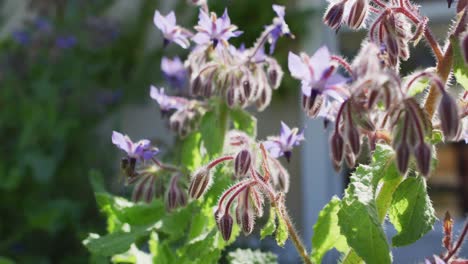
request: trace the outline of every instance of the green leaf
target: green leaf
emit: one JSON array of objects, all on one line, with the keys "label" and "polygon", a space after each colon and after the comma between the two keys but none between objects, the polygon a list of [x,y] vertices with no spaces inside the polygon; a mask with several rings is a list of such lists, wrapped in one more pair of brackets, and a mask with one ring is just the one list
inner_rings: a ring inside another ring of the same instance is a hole
[{"label": "green leaf", "polygon": [[234,109],[230,109],[230,115],[234,125],[234,128],[238,130],[242,131],[255,138],[257,133],[257,119],[248,112],[242,109],[238,108]]},{"label": "green leaf", "polygon": [[340,253],[345,253],[350,249],[346,242],[346,238],[340,233],[340,228],[338,224],[338,212],[340,208],[340,199],[334,196],[330,202],[322,209],[320,213],[317,221],[314,227],[314,235],[312,239],[312,247],[313,249],[311,257],[314,263],[321,263],[322,259],[326,252],[332,249],[332,248],[336,248]]},{"label": "green leaf", "polygon": [[213,157],[221,152],[223,147],[224,137],[224,127],[220,124],[225,121],[220,119],[220,117],[216,111],[212,111],[206,113],[203,117],[201,122],[200,129],[204,146],[206,149],[209,156]]},{"label": "green leaf", "polygon": [[465,64],[462,53],[461,48],[460,42],[458,38],[454,36],[453,36],[449,38],[452,45],[453,51],[453,61],[454,59],[453,68],[454,76],[456,77],[456,81],[461,85],[463,86],[465,90],[468,90],[468,66]]},{"label": "green leaf", "polygon": [[288,234],[286,222],[284,220],[281,216],[281,214],[279,211],[278,207],[276,207],[277,228],[276,231],[275,236],[277,244],[282,247],[284,246],[288,238]]},{"label": "green leaf", "polygon": [[139,238],[144,236],[148,234],[150,228],[140,228],[142,227],[133,229],[129,232],[115,232],[101,237],[96,234],[89,234],[88,238],[83,241],[83,243],[88,249],[92,253],[99,255],[106,256],[110,256],[126,252],[135,241]]},{"label": "green leaf", "polygon": [[419,176],[405,179],[399,186],[395,192],[390,210],[390,220],[398,232],[392,239],[393,246],[402,246],[410,244],[416,241],[432,229],[434,223],[436,218],[434,212],[431,202],[427,193],[425,179]]},{"label": "green leaf", "polygon": [[360,165],[351,177],[351,181],[342,200],[341,207],[338,213],[338,222],[341,232],[346,238],[348,245],[367,263],[391,263],[391,258],[389,246],[379,218],[376,203],[374,197],[374,190],[372,184],[373,175],[370,171],[369,166]]},{"label": "green leaf", "polygon": [[161,232],[170,235],[170,240],[176,240],[182,237],[187,231],[188,226],[191,220],[192,214],[192,204],[186,207],[180,208],[166,215],[162,220],[162,226],[157,228]]},{"label": "green leaf", "polygon": [[267,236],[272,235],[276,229],[276,221],[275,223],[276,216],[275,211],[273,207],[270,207],[270,211],[268,220],[264,227],[262,228],[260,233],[261,237],[261,239],[263,239]]},{"label": "green leaf", "polygon": [[181,163],[185,166],[191,171],[195,170],[196,169],[201,166],[202,162],[202,158],[200,152],[200,146],[202,135],[198,132],[190,134],[186,139],[185,137],[181,150]]},{"label": "green leaf", "polygon": [[121,254],[115,255],[111,259],[113,263],[132,263],[136,264],[143,263],[151,263],[152,261],[152,257],[151,255],[140,250],[133,244],[132,244],[130,248],[127,252]]},{"label": "green leaf", "polygon": [[1,257],[0,255],[0,264],[13,264],[16,263],[12,260],[5,257]]},{"label": "green leaf", "polygon": [[150,239],[148,243],[149,245],[149,250],[153,257],[153,263],[175,263],[177,258],[174,251],[171,249],[167,243],[167,241],[163,242],[160,241],[157,233],[156,232],[152,232],[150,236]]},{"label": "green leaf", "polygon": [[252,251],[254,250],[248,249],[238,249],[228,254],[227,258],[230,264],[243,264],[247,263],[256,264],[270,264],[277,263],[277,256],[274,254],[270,252],[262,252],[258,250]]}]

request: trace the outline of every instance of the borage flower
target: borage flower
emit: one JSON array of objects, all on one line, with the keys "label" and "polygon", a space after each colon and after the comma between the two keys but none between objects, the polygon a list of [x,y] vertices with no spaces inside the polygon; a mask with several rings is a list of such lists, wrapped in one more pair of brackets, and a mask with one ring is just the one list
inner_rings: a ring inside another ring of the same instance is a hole
[{"label": "borage flower", "polygon": [[[349,96],[349,92],[341,86],[348,81],[342,76],[335,73],[336,67],[331,64],[331,56],[326,46],[323,46],[315,52],[313,56],[311,57],[304,53],[299,56],[291,52],[289,53],[288,62],[288,66],[292,76],[297,79],[301,80],[302,84],[303,102],[303,106],[309,116],[316,116],[320,109],[324,100],[326,101],[332,100],[342,101]],[[325,105],[330,105],[327,101]]]},{"label": "borage flower", "polygon": [[118,147],[126,152],[129,158],[133,158],[137,160],[148,160],[155,156],[159,151],[157,148],[152,147],[150,141],[146,139],[141,140],[134,143],[127,135],[124,135],[116,131],[113,131],[112,138],[112,143]]},{"label": "borage flower", "polygon": [[226,9],[223,14],[221,18],[217,18],[216,14],[212,12],[210,17],[204,10],[200,10],[198,25],[194,28],[199,32],[191,39],[196,43],[200,45],[213,44],[214,47],[217,47],[217,44],[221,42],[225,47],[228,47],[228,40],[232,37],[237,37],[241,35],[243,31],[237,31],[237,25],[232,25]]},{"label": "borage flower", "polygon": [[170,110],[174,109],[178,110],[181,109],[187,105],[188,101],[187,99],[180,97],[173,96],[169,96],[164,92],[164,88],[159,88],[159,89],[154,86],[151,86],[150,90],[150,94],[151,98],[155,100],[159,105],[162,112],[166,112]]},{"label": "borage flower", "polygon": [[172,10],[167,16],[163,16],[157,9],[154,16],[154,23],[157,28],[163,33],[164,39],[164,44],[166,45],[171,42],[174,42],[180,46],[185,49],[189,47],[190,43],[188,39],[192,34],[187,30],[181,27],[176,24],[176,19],[175,15]]},{"label": "borage flower", "polygon": [[284,18],[285,14],[285,8],[284,6],[276,5],[271,6],[277,15],[278,16],[274,18],[272,25],[268,26],[269,30],[268,42],[270,45],[269,53],[272,54],[275,48],[277,40],[282,36],[287,35],[293,37],[295,36],[291,34],[289,27],[286,22]]},{"label": "borage flower", "polygon": [[277,158],[284,155],[289,163],[291,155],[292,154],[292,150],[294,146],[299,146],[300,142],[304,140],[303,130],[299,132],[298,128],[294,128],[292,129],[283,122],[281,122],[281,129],[279,137],[269,137],[268,140],[264,142],[265,147],[274,158]]},{"label": "borage flower", "polygon": [[182,62],[179,57],[175,57],[175,58],[171,60],[171,59],[164,57],[163,56],[161,63],[161,69],[164,75],[164,76],[171,86],[178,88],[182,88],[186,82],[187,80],[187,72]]}]

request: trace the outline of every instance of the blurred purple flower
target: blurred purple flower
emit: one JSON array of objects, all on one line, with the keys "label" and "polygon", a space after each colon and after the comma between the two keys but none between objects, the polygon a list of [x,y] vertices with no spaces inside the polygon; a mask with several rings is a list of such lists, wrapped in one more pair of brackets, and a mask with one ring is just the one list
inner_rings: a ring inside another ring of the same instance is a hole
[{"label": "blurred purple flower", "polygon": [[63,49],[68,49],[73,47],[77,44],[77,40],[75,36],[69,35],[67,36],[60,36],[56,38],[55,44],[58,48]]},{"label": "blurred purple flower", "polygon": [[340,75],[335,73],[336,68],[331,63],[331,56],[327,47],[323,46],[315,52],[311,58],[305,54],[301,54],[301,57],[291,52],[289,53],[288,62],[288,66],[292,76],[297,79],[301,80],[302,84],[302,93],[306,96],[311,96],[313,90],[315,94],[322,94],[339,101],[342,101],[348,97],[348,91],[341,88],[341,85],[346,83],[347,79]]},{"label": "blurred purple flower", "polygon": [[198,25],[194,28],[199,32],[191,39],[196,43],[200,45],[208,44],[212,44],[215,48],[220,41],[225,47],[228,47],[228,40],[232,37],[237,37],[241,35],[243,31],[237,31],[237,26],[232,25],[226,8],[223,15],[221,18],[217,18],[216,13],[211,13],[211,18],[207,13],[201,9],[200,11]]},{"label": "blurred purple flower", "polygon": [[172,60],[168,58],[164,57],[163,56],[161,63],[161,69],[164,75],[164,76],[171,86],[178,88],[183,88],[185,83],[186,83],[187,77],[187,72],[182,61],[181,61],[179,57],[174,57]]},{"label": "blurred purple flower", "polygon": [[268,140],[263,143],[265,147],[274,158],[277,158],[281,156],[285,156],[285,157],[289,163],[293,147],[299,145],[301,141],[305,140],[303,133],[303,130],[299,132],[298,128],[294,128],[292,129],[287,126],[284,122],[281,122],[281,129],[279,137],[269,137]]},{"label": "blurred purple flower", "polygon": [[128,136],[115,131],[113,131],[112,136],[112,143],[118,147],[126,152],[129,157],[142,160],[149,160],[160,151],[156,148],[151,147],[150,141],[146,139],[141,140],[137,142],[133,142]]},{"label": "blurred purple flower", "polygon": [[161,15],[157,9],[154,16],[154,23],[159,30],[163,33],[165,44],[170,42],[174,42],[180,46],[185,49],[189,47],[190,45],[188,38],[191,34],[187,31],[180,27],[176,25],[176,18],[174,12],[172,11],[165,16]]},{"label": "blurred purple flower", "polygon": [[285,21],[284,19],[285,13],[285,7],[283,6],[277,5],[273,5],[273,9],[276,13],[278,17],[274,17],[273,24],[269,26],[271,27],[270,32],[268,37],[268,41],[270,45],[269,53],[272,54],[275,48],[278,38],[284,35],[291,35],[292,37],[289,27]]},{"label": "blurred purple flower", "polygon": [[24,45],[25,45],[29,44],[30,40],[30,35],[28,32],[24,31],[20,30],[22,31],[16,31],[12,32],[12,36],[13,40],[19,44]]},{"label": "blurred purple flower", "polygon": [[34,23],[37,30],[41,31],[42,32],[48,33],[52,31],[52,26],[49,20],[45,18],[37,18]]},{"label": "blurred purple flower", "polygon": [[178,110],[184,107],[185,107],[188,102],[188,100],[184,98],[180,97],[170,96],[166,95],[164,91],[164,88],[159,88],[159,89],[154,86],[151,86],[150,91],[150,95],[152,99],[153,99],[159,104],[161,111],[168,111],[172,109],[174,109]]}]

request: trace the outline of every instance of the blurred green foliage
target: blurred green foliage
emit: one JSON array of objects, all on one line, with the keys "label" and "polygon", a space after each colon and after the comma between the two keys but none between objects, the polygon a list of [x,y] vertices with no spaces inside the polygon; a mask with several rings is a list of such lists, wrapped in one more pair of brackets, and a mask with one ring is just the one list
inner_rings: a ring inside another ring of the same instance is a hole
[{"label": "blurred green foliage", "polygon": [[[160,57],[164,54],[168,56],[181,55],[182,50],[172,47],[164,51],[158,48],[148,48],[147,31],[153,30],[153,14],[162,1],[139,1],[138,14],[124,23],[109,20],[103,15],[115,1],[111,0],[89,1],[67,0],[33,0],[31,7],[40,13],[39,20],[25,21],[25,26],[0,42],[0,138],[0,209],[2,213],[0,220],[0,255],[22,263],[82,263],[87,261],[87,253],[81,242],[89,232],[99,232],[104,230],[104,221],[100,219],[87,175],[91,167],[97,167],[105,175],[113,175],[115,156],[111,155],[110,144],[98,144],[97,129],[104,119],[127,103],[146,100],[149,85],[160,79],[159,69]],[[240,1],[211,1],[218,14],[227,4],[232,19],[245,33],[242,38],[248,46],[253,43],[258,34],[273,16],[272,3],[288,5],[287,20],[297,38],[306,31],[302,22],[308,11],[294,9],[292,1]],[[277,57],[286,71],[287,52],[300,42],[296,40],[280,40],[277,49]],[[189,16],[180,18],[182,25],[193,25],[197,19],[197,9],[187,5],[186,1],[177,1],[176,13],[192,8]],[[280,93],[284,94],[289,89],[280,89]]]}]

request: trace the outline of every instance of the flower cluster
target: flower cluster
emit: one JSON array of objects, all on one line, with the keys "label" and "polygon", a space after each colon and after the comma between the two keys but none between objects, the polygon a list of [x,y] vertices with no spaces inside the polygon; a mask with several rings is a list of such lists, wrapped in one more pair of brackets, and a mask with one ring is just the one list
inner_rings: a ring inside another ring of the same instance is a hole
[{"label": "flower cluster", "polygon": [[219,230],[226,241],[230,239],[233,223],[232,211],[234,211],[236,221],[245,234],[251,234],[256,218],[263,215],[264,200],[265,196],[274,204],[281,193],[287,193],[289,189],[289,174],[277,158],[283,155],[289,160],[293,146],[298,145],[303,139],[302,133],[297,134],[298,128],[290,129],[286,124],[282,123],[281,133],[280,137],[272,137],[263,142],[256,142],[244,132],[233,130],[226,134],[226,145],[224,151],[224,155],[212,161],[207,165],[200,168],[193,173],[189,191],[190,198],[198,199],[208,190],[213,180],[212,173],[215,167],[223,163],[229,163],[233,173],[233,177],[239,181],[223,192],[219,199],[215,215]]},{"label": "flower cluster", "polygon": [[163,178],[167,171],[171,177],[168,190],[166,192],[166,205],[169,210],[186,205],[187,201],[187,196],[186,192],[182,187],[181,179],[182,173],[178,168],[171,165],[165,164],[156,158],[159,149],[151,146],[150,140],[144,139],[137,142],[133,142],[129,137],[118,132],[114,131],[112,135],[112,143],[125,152],[126,156],[121,159],[121,169],[127,179],[126,183],[135,185],[133,191],[132,200],[137,201],[145,201],[149,203],[156,197],[162,196],[165,192]]},{"label": "flower cluster", "polygon": [[[226,9],[221,17],[205,8],[200,9],[198,24],[194,27],[195,33],[176,24],[176,19],[173,11],[164,17],[158,10],[155,14],[154,21],[156,27],[163,33],[165,44],[173,42],[184,48],[188,48],[191,40],[195,45],[184,64],[179,58],[170,59],[163,58],[161,68],[165,77],[172,86],[178,88],[179,93],[188,95],[188,99],[166,95],[163,89],[151,88],[151,97],[159,103],[162,111],[170,114],[170,127],[182,136],[186,135],[197,128],[199,121],[210,105],[206,102],[211,98],[222,98],[230,108],[245,107],[255,104],[260,111],[264,109],[269,105],[273,90],[279,87],[283,74],[281,67],[275,59],[265,54],[265,45],[269,44],[270,55],[273,51],[278,38],[285,35],[293,37],[284,19],[285,7],[274,5],[273,9],[277,15],[271,24],[267,26],[252,48],[247,49],[242,45],[239,49],[229,44],[229,40],[242,34],[230,20]],[[205,3],[194,3],[200,5],[205,6]],[[183,88],[187,88],[188,91],[184,93]]]},{"label": "flower cluster", "polygon": [[[449,92],[443,80],[430,69],[418,72],[402,78],[399,73],[399,60],[409,58],[408,45],[410,41],[417,42],[425,32],[426,18],[419,16],[416,6],[407,1],[392,1],[383,3],[379,1],[341,1],[332,3],[324,17],[325,23],[336,30],[343,23],[354,29],[360,27],[364,24],[369,12],[375,13],[377,18],[373,20],[369,32],[369,40],[364,42],[359,52],[351,64],[339,56],[331,55],[326,47],[322,47],[310,57],[305,54],[298,55],[289,53],[289,69],[293,77],[301,81],[303,97],[302,106],[309,117],[322,117],[329,121],[335,121],[335,129],[330,140],[332,158],[337,168],[344,162],[350,167],[354,167],[357,158],[361,153],[363,143],[367,143],[372,151],[377,142],[392,144],[396,152],[396,164],[401,173],[406,173],[413,155],[417,168],[424,175],[428,175],[430,171],[432,152],[430,141],[434,128],[440,128],[446,141],[462,139],[468,127],[459,126],[467,108],[466,98],[462,97],[458,100]],[[418,83],[425,81],[431,84],[440,95],[440,102],[438,106],[438,114],[433,118],[427,114],[423,106],[421,95],[415,96],[411,89]],[[345,78],[336,72],[339,65],[346,71],[349,77]],[[414,24],[415,29],[412,33],[410,22]],[[461,24],[454,29],[460,31]]]}]

